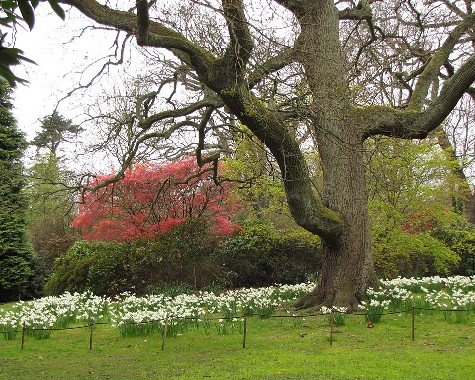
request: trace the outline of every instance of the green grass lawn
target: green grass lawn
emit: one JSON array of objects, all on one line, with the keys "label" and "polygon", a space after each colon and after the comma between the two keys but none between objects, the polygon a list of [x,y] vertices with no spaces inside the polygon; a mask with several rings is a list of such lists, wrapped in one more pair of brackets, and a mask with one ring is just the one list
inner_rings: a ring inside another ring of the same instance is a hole
[{"label": "green grass lawn", "polygon": [[243,336],[238,330],[225,335],[218,335],[213,327],[207,335],[203,328],[192,328],[177,337],[167,338],[163,352],[161,336],[157,334],[145,337],[121,337],[118,331],[107,325],[99,325],[94,328],[93,348],[89,351],[89,329],[54,331],[50,339],[42,340],[26,337],[25,348],[21,351],[21,335],[12,341],[0,340],[0,379],[180,379],[466,379],[475,379],[475,325],[473,316],[464,324],[445,322],[441,313],[433,315],[417,315],[416,319],[415,342],[411,338],[411,314],[384,316],[382,322],[368,329],[362,316],[347,316],[345,326],[336,327],[332,347],[329,341],[329,328],[323,316],[294,320],[290,318],[275,318],[264,320],[254,317],[248,318],[246,348],[242,348]]}]

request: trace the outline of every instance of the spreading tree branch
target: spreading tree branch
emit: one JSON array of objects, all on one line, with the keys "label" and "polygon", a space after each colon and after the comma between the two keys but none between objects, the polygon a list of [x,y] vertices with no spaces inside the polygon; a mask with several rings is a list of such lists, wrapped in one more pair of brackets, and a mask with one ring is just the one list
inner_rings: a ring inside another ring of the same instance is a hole
[{"label": "spreading tree branch", "polygon": [[381,135],[409,139],[417,139],[424,138],[432,131],[437,128],[450,113],[460,99],[471,87],[475,80],[475,53],[448,79],[444,83],[438,97],[432,102],[428,106],[424,111],[420,111],[409,109],[399,110],[386,107],[373,107],[354,109],[355,117],[359,119],[360,125],[364,125],[362,136],[365,138],[370,136]]},{"label": "spreading tree branch", "polygon": [[228,46],[224,55],[224,62],[226,66],[226,73],[229,79],[236,77],[236,81],[241,81],[247,64],[253,49],[253,41],[249,30],[247,21],[244,12],[244,6],[242,0],[223,0],[222,3],[225,17],[227,24],[230,37],[230,41]]},{"label": "spreading tree branch", "polygon": [[[207,50],[198,46],[190,41],[180,33],[167,27],[160,23],[155,21],[149,21],[148,28],[148,35],[146,38],[146,46],[164,48],[169,50],[178,55],[183,53],[204,81],[208,81],[210,75],[209,70],[214,64],[216,60],[212,54]],[[137,32],[137,15],[130,11],[122,11],[113,9],[101,4],[95,0],[59,0],[60,3],[67,4],[73,6],[86,16],[91,19],[100,24],[109,26],[133,35]],[[142,18],[144,12],[141,10]]]},{"label": "spreading tree branch", "polygon": [[417,81],[416,86],[408,103],[408,109],[415,110],[421,110],[427,98],[429,89],[432,83],[438,75],[441,67],[443,66],[448,59],[454,48],[461,38],[475,23],[475,13],[465,18],[458,26],[453,29],[441,47],[430,59]]}]

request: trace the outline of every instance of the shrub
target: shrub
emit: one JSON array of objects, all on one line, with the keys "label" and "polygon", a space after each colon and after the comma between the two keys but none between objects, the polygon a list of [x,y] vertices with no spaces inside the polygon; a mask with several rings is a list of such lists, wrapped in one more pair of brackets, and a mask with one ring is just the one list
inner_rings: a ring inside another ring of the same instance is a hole
[{"label": "shrub", "polygon": [[459,234],[452,247],[452,250],[458,254],[460,258],[460,262],[455,273],[455,274],[467,276],[471,276],[475,275],[475,231],[471,230],[466,230],[464,231],[459,231]]},{"label": "shrub", "polygon": [[95,294],[105,295],[110,296],[134,289],[133,278],[133,273],[130,269],[129,258],[131,251],[130,244],[113,242],[109,243],[101,242],[95,242],[94,247],[96,250],[93,255],[86,280],[86,289],[91,291]]},{"label": "shrub", "polygon": [[224,277],[221,263],[216,258],[214,253],[218,244],[218,238],[209,232],[209,225],[201,219],[192,219],[153,239],[142,239],[131,242],[78,241],[66,253],[55,261],[53,274],[46,285],[45,290],[48,294],[59,294],[65,291],[80,292],[88,290],[101,295],[115,295],[125,291],[141,294],[168,287],[187,286],[198,289],[217,283]]},{"label": "shrub", "polygon": [[279,242],[279,238],[275,230],[270,224],[264,222],[253,220],[248,220],[242,223],[244,229],[232,238],[226,240],[219,248],[220,256],[228,277],[232,282],[232,286],[237,287],[266,286],[269,282],[269,278],[272,272],[271,259],[271,253],[275,248]]},{"label": "shrub", "polygon": [[271,264],[273,271],[271,278],[272,283],[291,284],[301,283],[307,281],[309,277],[314,277],[321,269],[321,261],[322,255],[321,242],[320,238],[303,229],[290,229],[284,231],[277,246],[273,249],[271,259]]},{"label": "shrub", "polygon": [[219,250],[228,278],[234,287],[264,286],[279,283],[285,284],[301,282],[306,280],[306,276],[316,273],[320,268],[321,251],[319,238],[302,229],[292,229],[285,231],[276,231],[271,224],[262,221],[248,220],[243,223],[243,230],[235,236],[227,240],[220,246]]},{"label": "shrub", "polygon": [[457,266],[460,260],[459,256],[442,242],[434,237],[426,233],[422,233],[412,234],[402,230],[395,229],[387,234],[386,238],[374,243],[374,258],[376,270],[379,276],[383,278],[393,278],[398,276],[407,277],[414,277],[440,275],[444,275],[452,273]]},{"label": "shrub", "polygon": [[131,242],[115,242],[81,241],[76,242],[67,253],[56,260],[53,273],[46,286],[46,293],[51,294],[60,294],[65,291],[76,292],[91,291],[96,294],[112,296],[127,291],[139,294],[163,292],[172,293],[177,289],[220,289],[228,287],[263,286],[278,283],[286,284],[305,281],[308,274],[316,273],[320,269],[319,239],[303,230],[276,231],[272,225],[257,221],[246,221],[243,232],[222,242],[223,238],[213,234],[208,223],[204,219],[191,219],[160,236],[152,239],[141,239]]},{"label": "shrub", "polygon": [[93,257],[98,248],[105,244],[100,242],[93,242],[77,241],[66,253],[55,260],[53,267],[53,273],[45,285],[45,294],[58,295],[66,291],[73,292],[85,292],[87,285],[87,277]]}]

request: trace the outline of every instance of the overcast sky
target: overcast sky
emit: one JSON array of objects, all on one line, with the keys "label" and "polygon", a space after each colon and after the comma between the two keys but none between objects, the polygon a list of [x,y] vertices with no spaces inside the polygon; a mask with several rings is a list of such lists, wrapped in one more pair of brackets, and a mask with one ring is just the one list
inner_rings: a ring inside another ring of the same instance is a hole
[{"label": "overcast sky", "polygon": [[[73,38],[79,35],[85,26],[90,25],[90,21],[85,19],[76,11],[67,12],[66,21],[62,20],[51,11],[47,4],[41,3],[36,12],[36,22],[32,31],[19,28],[17,32],[15,46],[23,50],[25,56],[35,61],[38,65],[26,64],[15,67],[14,71],[17,76],[29,80],[29,84],[17,86],[13,93],[14,114],[20,129],[26,133],[27,140],[31,141],[39,130],[40,120],[54,111],[60,99],[77,86],[78,82],[87,83],[103,64],[104,60],[98,62],[83,74],[84,68],[99,58],[108,54],[116,34],[103,31],[88,31],[79,38]],[[118,83],[118,73],[126,69],[113,67],[111,74],[104,76],[102,82],[86,92],[67,99],[59,104],[58,113],[78,124],[84,120],[84,106],[92,102],[101,92],[105,92],[111,89],[114,83]],[[77,147],[69,147],[72,156]],[[86,165],[79,162],[80,167]]]},{"label": "overcast sky", "polygon": [[[28,140],[34,136],[39,119],[52,112],[59,97],[71,84],[65,75],[70,69],[73,62],[72,47],[69,49],[62,43],[66,42],[65,23],[59,18],[52,15],[45,16],[41,9],[38,13],[33,31],[25,30],[19,27],[16,38],[16,46],[24,51],[24,55],[35,61],[37,65],[26,64],[15,68],[16,75],[27,80],[31,83],[24,85],[18,85],[14,92],[14,113],[20,128],[27,133]],[[78,60],[82,59],[78,55]]]},{"label": "overcast sky", "polygon": [[[103,32],[87,32],[80,38],[76,38],[71,42],[74,37],[79,35],[83,27],[89,25],[89,21],[81,17],[77,11],[67,12],[67,18],[65,22],[49,10],[47,5],[42,3],[36,11],[36,22],[32,31],[19,28],[17,33],[16,46],[24,51],[25,56],[35,61],[37,65],[25,64],[14,69],[16,75],[28,80],[29,84],[18,86],[14,93],[14,113],[20,128],[27,133],[27,138],[31,139],[38,130],[39,120],[52,113],[61,98],[75,87],[80,80],[84,83],[88,81],[93,72],[97,72],[102,63],[97,64],[82,76],[81,71],[98,57],[102,57],[106,54],[114,39],[114,34]],[[72,98],[61,103],[58,110],[62,115],[75,121],[80,120],[83,112],[81,105],[85,103],[84,94]],[[99,91],[100,86],[89,92],[94,97],[94,91]]]}]

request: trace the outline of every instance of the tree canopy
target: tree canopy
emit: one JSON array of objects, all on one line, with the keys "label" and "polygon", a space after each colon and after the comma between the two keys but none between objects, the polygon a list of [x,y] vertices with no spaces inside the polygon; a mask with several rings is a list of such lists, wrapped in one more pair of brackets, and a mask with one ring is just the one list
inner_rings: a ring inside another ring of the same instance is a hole
[{"label": "tree canopy", "polygon": [[35,138],[31,141],[31,145],[36,146],[38,151],[43,148],[48,150],[47,151],[58,159],[58,149],[61,143],[65,143],[76,137],[83,130],[80,126],[73,124],[72,120],[68,119],[61,115],[56,110],[50,115],[46,116],[41,119],[41,130],[36,134]]}]

